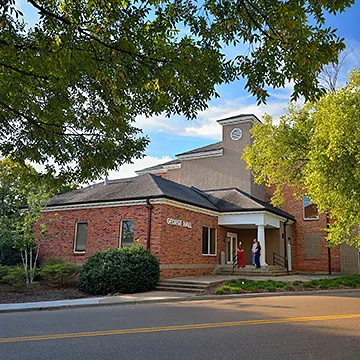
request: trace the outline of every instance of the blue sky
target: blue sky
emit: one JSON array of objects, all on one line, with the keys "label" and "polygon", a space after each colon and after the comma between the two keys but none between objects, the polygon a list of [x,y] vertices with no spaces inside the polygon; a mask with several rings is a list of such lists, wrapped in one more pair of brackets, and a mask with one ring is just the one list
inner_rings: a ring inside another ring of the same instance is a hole
[{"label": "blue sky", "polygon": [[[151,142],[146,151],[146,156],[130,165],[125,165],[115,172],[109,174],[110,179],[124,177],[135,176],[134,171],[175,158],[176,154],[221,140],[221,126],[217,124],[216,120],[226,117],[244,113],[253,113],[260,118],[264,113],[268,113],[276,119],[281,115],[289,100],[292,89],[290,84],[284,89],[276,89],[270,92],[271,95],[266,105],[256,106],[256,99],[250,96],[244,89],[244,81],[236,81],[236,82],[219,86],[217,90],[221,98],[210,101],[208,109],[199,113],[196,120],[189,121],[179,115],[168,119],[163,116],[147,118],[141,116],[137,118],[136,124],[150,138]],[[339,36],[344,37],[350,52],[343,68],[339,83],[345,83],[348,71],[356,67],[360,69],[360,32],[358,24],[360,17],[360,2],[356,2],[353,6],[344,13],[335,16],[327,15],[327,25],[338,29]],[[36,13],[28,11],[33,9],[27,4],[25,0],[18,0],[17,4],[23,11],[30,26],[31,19],[36,19]],[[238,50],[233,48],[224,52],[230,56]]]}]

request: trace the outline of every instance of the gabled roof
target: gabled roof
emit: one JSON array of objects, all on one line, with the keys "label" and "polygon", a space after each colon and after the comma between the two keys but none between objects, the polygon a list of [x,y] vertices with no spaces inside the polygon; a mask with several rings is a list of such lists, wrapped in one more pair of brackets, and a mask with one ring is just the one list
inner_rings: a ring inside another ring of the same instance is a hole
[{"label": "gabled roof", "polygon": [[52,198],[48,205],[52,207],[87,204],[94,204],[134,200],[141,200],[159,198],[165,198],[173,200],[218,212],[269,211],[283,217],[294,220],[293,216],[236,188],[203,191],[193,187],[189,187],[163,178],[149,173],[143,175],[131,178],[114,180],[110,180],[106,185],[103,183],[69,192]]},{"label": "gabled roof", "polygon": [[145,168],[137,171],[135,172],[139,175],[141,175],[148,172],[154,172],[159,171],[160,173],[162,169],[165,173],[167,170],[164,166],[171,165],[180,164],[181,162],[180,160],[176,159],[174,160],[173,160],[160,164],[151,167]]},{"label": "gabled roof", "polygon": [[222,149],[222,145],[221,147],[222,141],[215,143],[198,148],[176,155],[178,158],[178,156],[182,156],[192,154],[204,152],[214,150],[218,150]]},{"label": "gabled roof", "polygon": [[81,204],[92,204],[119,201],[138,200],[158,198],[167,198],[217,211],[219,209],[205,197],[192,188],[188,187],[149,173],[137,177],[115,180],[110,180],[106,185],[103,183],[69,192],[52,198],[48,206],[59,206]]},{"label": "gabled roof", "polygon": [[228,189],[222,189],[206,190],[201,192],[206,194],[209,200],[218,208],[220,212],[233,212],[256,211],[261,211],[266,210],[278,215],[294,220],[294,216],[278,208],[277,208],[266,202],[258,199],[243,191],[237,188],[230,188]]}]

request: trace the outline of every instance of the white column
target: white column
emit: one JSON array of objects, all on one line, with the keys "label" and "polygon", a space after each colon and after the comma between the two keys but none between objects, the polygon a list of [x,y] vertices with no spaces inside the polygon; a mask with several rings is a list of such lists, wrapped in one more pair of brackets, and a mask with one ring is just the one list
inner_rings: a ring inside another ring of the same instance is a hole
[{"label": "white column", "polygon": [[287,249],[288,265],[288,270],[291,271],[292,269],[292,257],[291,246],[291,242],[289,241],[287,241]]},{"label": "white column", "polygon": [[260,264],[262,266],[267,266],[265,259],[266,248],[265,239],[265,226],[263,225],[258,225],[257,228],[257,239],[260,243],[261,247]]}]

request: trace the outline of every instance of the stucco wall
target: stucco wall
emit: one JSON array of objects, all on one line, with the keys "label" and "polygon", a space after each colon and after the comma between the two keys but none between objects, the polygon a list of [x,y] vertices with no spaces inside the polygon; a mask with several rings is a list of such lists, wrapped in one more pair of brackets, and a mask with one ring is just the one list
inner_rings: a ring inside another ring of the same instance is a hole
[{"label": "stucco wall", "polygon": [[[167,174],[167,179],[189,186],[194,186],[200,189],[216,189],[237,187],[260,199],[264,199],[264,186],[253,184],[253,179],[250,173],[246,168],[246,163],[241,158],[244,147],[252,142],[250,131],[252,125],[252,121],[245,121],[235,124],[223,126],[223,140],[219,147],[223,147],[223,155],[214,157],[204,158],[189,160],[182,160],[181,165],[181,169],[173,170],[169,170]],[[242,138],[236,142],[230,138],[231,131],[235,128],[241,128],[243,132]]]}]

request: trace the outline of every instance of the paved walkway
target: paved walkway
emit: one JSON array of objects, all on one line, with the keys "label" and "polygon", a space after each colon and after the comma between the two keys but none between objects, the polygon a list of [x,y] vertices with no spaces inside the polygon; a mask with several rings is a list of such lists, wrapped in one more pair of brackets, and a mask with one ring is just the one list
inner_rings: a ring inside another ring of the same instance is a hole
[{"label": "paved walkway", "polygon": [[230,275],[223,275],[225,276],[217,275],[209,276],[187,277],[169,279],[166,280],[188,281],[189,280],[201,283],[206,283],[213,284],[227,280],[237,279],[262,280],[271,280],[291,282],[299,280],[302,281],[307,281],[321,279],[332,278],[342,276],[341,274],[335,274],[331,275],[325,274],[291,274],[293,275],[277,276],[261,276],[263,275],[258,276]]},{"label": "paved walkway", "polygon": [[11,304],[0,304],[0,313],[4,312],[42,310],[52,310],[60,308],[75,307],[87,307],[100,305],[123,304],[135,304],[145,302],[157,302],[184,299],[195,296],[190,293],[177,292],[155,291],[150,291],[150,292],[131,294],[117,296],[99,297],[69,300],[46,301],[40,302],[17,303]]}]

